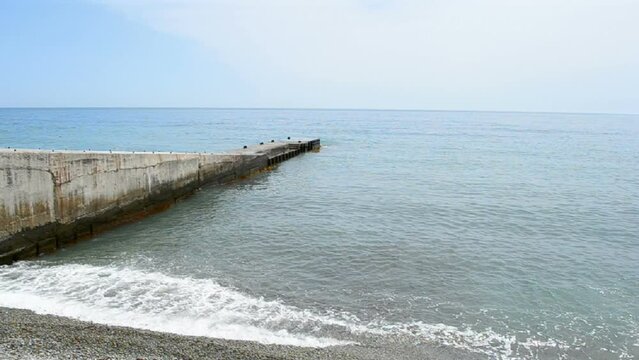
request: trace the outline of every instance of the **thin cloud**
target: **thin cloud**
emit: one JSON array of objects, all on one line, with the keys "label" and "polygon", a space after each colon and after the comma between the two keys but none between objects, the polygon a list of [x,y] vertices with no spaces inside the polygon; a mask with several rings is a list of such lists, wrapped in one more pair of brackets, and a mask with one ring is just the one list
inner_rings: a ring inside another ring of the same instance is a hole
[{"label": "thin cloud", "polygon": [[211,54],[235,69],[259,91],[258,103],[265,105],[470,108],[595,111],[634,111],[626,93],[638,81],[639,49],[635,38],[639,31],[639,1],[594,0],[567,1],[457,0],[442,1],[288,0],[259,1],[241,0],[193,1],[105,0],[100,2],[154,29],[197,42],[209,50]]}]

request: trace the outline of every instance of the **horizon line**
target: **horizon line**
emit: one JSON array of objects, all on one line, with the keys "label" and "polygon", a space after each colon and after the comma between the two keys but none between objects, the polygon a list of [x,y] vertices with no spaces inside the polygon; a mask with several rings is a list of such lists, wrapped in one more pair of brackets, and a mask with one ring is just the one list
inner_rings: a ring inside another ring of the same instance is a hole
[{"label": "horizon line", "polygon": [[457,110],[435,109],[403,108],[404,109],[384,108],[327,108],[311,107],[307,108],[299,107],[225,107],[203,106],[0,106],[0,110],[11,109],[76,109],[163,109],[186,110],[192,109],[213,110],[292,110],[319,111],[387,111],[410,112],[449,112],[472,113],[516,113],[539,114],[587,115],[605,115],[628,116],[634,116],[639,115],[639,113],[590,112],[562,111],[538,111],[516,110]]}]

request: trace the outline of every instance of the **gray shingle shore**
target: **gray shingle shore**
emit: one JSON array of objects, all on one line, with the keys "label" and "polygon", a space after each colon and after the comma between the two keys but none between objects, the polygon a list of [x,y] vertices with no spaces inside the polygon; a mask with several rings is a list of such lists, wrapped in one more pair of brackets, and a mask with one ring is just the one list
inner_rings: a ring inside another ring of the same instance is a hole
[{"label": "gray shingle shore", "polygon": [[362,346],[354,345],[323,348],[308,348],[278,345],[266,345],[248,341],[240,341],[201,337],[186,336],[122,327],[103,325],[50,315],[40,315],[28,310],[13,309],[0,307],[0,359],[7,359],[456,359],[481,358],[476,355],[444,347],[431,346],[411,349],[410,345],[398,343],[394,346]]}]

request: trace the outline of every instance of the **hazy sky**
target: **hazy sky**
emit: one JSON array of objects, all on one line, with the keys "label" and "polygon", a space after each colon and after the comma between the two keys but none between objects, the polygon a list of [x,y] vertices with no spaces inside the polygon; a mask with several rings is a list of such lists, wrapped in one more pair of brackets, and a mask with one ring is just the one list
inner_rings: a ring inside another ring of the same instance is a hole
[{"label": "hazy sky", "polygon": [[240,107],[385,108],[639,113],[639,1],[631,0],[283,0],[1,0],[0,5],[0,106],[189,106]]}]

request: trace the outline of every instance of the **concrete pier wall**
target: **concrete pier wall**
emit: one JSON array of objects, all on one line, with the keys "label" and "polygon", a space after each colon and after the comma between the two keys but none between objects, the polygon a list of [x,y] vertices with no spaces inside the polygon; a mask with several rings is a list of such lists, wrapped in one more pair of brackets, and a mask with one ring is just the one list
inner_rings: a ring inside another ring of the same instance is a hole
[{"label": "concrete pier wall", "polygon": [[91,236],[124,222],[129,222],[167,208],[179,198],[191,193],[205,183],[223,183],[255,172],[306,151],[319,147],[319,140],[303,141],[273,142],[221,154],[185,153],[160,153],[49,151],[6,149],[0,150],[0,265],[48,252]]}]

